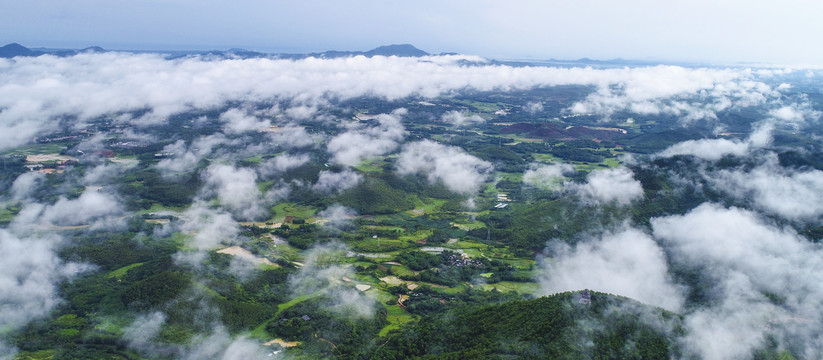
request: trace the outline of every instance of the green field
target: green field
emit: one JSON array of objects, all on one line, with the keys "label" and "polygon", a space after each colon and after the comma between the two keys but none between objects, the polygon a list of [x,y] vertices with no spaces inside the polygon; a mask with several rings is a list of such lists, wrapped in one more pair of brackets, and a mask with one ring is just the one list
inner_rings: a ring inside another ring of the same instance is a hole
[{"label": "green field", "polygon": [[282,222],[286,216],[293,216],[299,219],[308,219],[314,216],[317,210],[313,208],[305,206],[302,206],[292,202],[285,203],[281,203],[276,205],[272,208],[275,214],[271,221],[278,222]]},{"label": "green field", "polygon": [[391,330],[399,329],[403,327],[407,324],[414,321],[414,316],[406,312],[406,310],[397,305],[386,305],[387,315],[387,319],[390,323],[382,329],[380,331],[378,335],[382,337],[386,336]]},{"label": "green field", "polygon": [[501,281],[501,282],[490,284],[484,284],[480,286],[483,290],[489,291],[493,289],[504,292],[509,291],[514,291],[523,294],[529,294],[536,295],[540,289],[539,284],[535,283],[525,283],[515,282]]},{"label": "green field", "polygon": [[122,277],[130,270],[139,266],[143,265],[144,263],[140,262],[142,263],[136,263],[128,265],[110,272],[107,276],[107,277],[120,279]]},{"label": "green field", "polygon": [[47,143],[45,144],[29,144],[17,147],[16,148],[0,152],[0,156],[1,155],[5,156],[14,155],[22,156],[29,155],[55,154],[59,153],[67,147],[63,144],[57,143]]}]

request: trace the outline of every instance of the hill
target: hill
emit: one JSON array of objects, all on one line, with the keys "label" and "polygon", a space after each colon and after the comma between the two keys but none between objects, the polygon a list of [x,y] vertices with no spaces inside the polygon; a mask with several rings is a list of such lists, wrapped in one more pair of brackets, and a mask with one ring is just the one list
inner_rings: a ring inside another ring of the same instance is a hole
[{"label": "hill", "polygon": [[380,47],[370,50],[364,53],[367,56],[374,56],[376,55],[385,56],[416,57],[421,56],[426,56],[430,54],[419,49],[410,44],[396,44],[394,45],[380,46]]},{"label": "hill", "polygon": [[38,56],[44,54],[41,52],[33,51],[17,43],[13,43],[0,47],[0,58],[11,58],[19,56]]},{"label": "hill", "polygon": [[676,358],[679,352],[674,339],[681,322],[678,315],[622,297],[585,290],[580,292],[569,292],[536,299],[509,302],[496,305],[461,308],[446,314],[424,317],[418,324],[390,334],[388,343],[378,350],[375,358],[392,359],[424,356],[428,359],[467,358],[515,358],[526,357],[559,359],[584,358],[655,359]]},{"label": "hill", "polygon": [[338,51],[332,50],[319,53],[313,53],[306,55],[293,54],[288,56],[298,57],[296,58],[305,57],[334,58],[344,57],[363,56],[369,57],[378,56],[387,56],[410,57],[426,56],[430,54],[409,44],[395,44],[391,45],[382,46],[366,51]]}]

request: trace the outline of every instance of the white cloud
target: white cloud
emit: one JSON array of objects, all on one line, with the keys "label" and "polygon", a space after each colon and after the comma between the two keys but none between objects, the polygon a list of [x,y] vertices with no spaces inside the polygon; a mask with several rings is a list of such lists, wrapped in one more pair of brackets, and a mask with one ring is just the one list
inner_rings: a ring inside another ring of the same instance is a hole
[{"label": "white cloud", "polygon": [[454,126],[458,127],[476,124],[485,122],[485,119],[476,114],[468,115],[464,112],[454,110],[444,113],[441,117],[441,121],[445,122]]},{"label": "white cloud", "polygon": [[405,175],[419,173],[425,174],[430,182],[441,181],[449,190],[464,194],[474,194],[479,190],[482,184],[493,171],[493,167],[490,163],[463,152],[460,148],[443,145],[430,140],[424,140],[405,145],[398,158],[397,163],[398,173]]},{"label": "white cloud", "polygon": [[344,256],[349,249],[346,245],[338,243],[328,243],[314,246],[306,252],[303,262],[304,266],[297,272],[289,275],[289,286],[294,296],[313,294],[319,294],[326,295],[330,299],[328,303],[324,304],[327,309],[345,316],[361,317],[371,317],[377,304],[371,294],[360,292],[353,288],[353,283],[348,286],[344,285],[343,278],[355,279],[353,267],[349,264],[340,264],[336,259]]},{"label": "white cloud", "polygon": [[678,155],[691,155],[705,160],[716,161],[727,155],[742,156],[747,154],[750,148],[749,143],[737,140],[721,139],[701,139],[697,140],[689,140],[672,145],[661,152],[658,155],[662,157],[670,157]]},{"label": "white cloud", "polygon": [[310,134],[302,127],[291,125],[289,125],[270,135],[273,143],[277,146],[289,149],[295,149],[313,146],[320,136]]},{"label": "white cloud", "polygon": [[206,336],[198,336],[186,347],[180,358],[187,360],[210,359],[235,360],[254,359],[275,359],[278,357],[270,357],[271,351],[266,348],[258,341],[242,336],[233,339],[228,332],[221,326],[215,328],[213,332]]},{"label": "white cloud", "polygon": [[227,209],[238,218],[244,220],[252,220],[265,214],[262,194],[256,185],[257,175],[254,170],[247,168],[238,168],[228,165],[212,165],[206,171],[204,175],[205,184],[202,190],[203,195],[214,195],[218,197],[222,206]]},{"label": "white cloud", "polygon": [[544,110],[543,103],[538,101],[539,102],[530,102],[525,105],[524,108],[528,113],[533,115]]},{"label": "white cloud", "polygon": [[154,312],[139,316],[128,326],[124,328],[122,337],[128,342],[130,348],[137,349],[146,352],[157,353],[160,351],[159,346],[155,344],[158,336],[166,319],[165,315],[161,312]]},{"label": "white cloud", "polygon": [[212,153],[215,148],[221,145],[232,142],[221,133],[218,133],[197,139],[192,142],[191,146],[187,147],[184,141],[180,140],[164,147],[161,153],[170,155],[163,159],[156,165],[162,172],[165,177],[171,177],[193,171],[201,160]]},{"label": "white cloud", "polygon": [[772,134],[774,127],[769,123],[764,123],[757,126],[747,139],[743,140],[715,139],[708,139],[690,140],[678,143],[671,146],[657,154],[657,156],[664,157],[670,157],[678,155],[691,155],[709,161],[716,161],[727,155],[740,156],[745,156],[752,150],[768,146],[772,140]]},{"label": "white cloud", "polygon": [[221,324],[213,324],[209,333],[195,335],[188,343],[183,345],[171,344],[159,341],[158,337],[166,319],[164,313],[154,312],[139,317],[129,326],[124,329],[123,338],[128,343],[129,347],[147,355],[154,356],[161,354],[180,359],[221,359],[226,360],[259,359],[267,358],[276,359],[280,357],[272,357],[272,351],[266,348],[258,341],[252,340],[243,336],[232,337]]},{"label": "white cloud", "polygon": [[18,201],[26,199],[34,194],[34,193],[38,188],[45,181],[46,175],[38,172],[27,172],[18,176],[12,184],[11,191],[12,199]]},{"label": "white cloud", "polygon": [[[823,354],[823,325],[823,252],[791,229],[778,227],[762,219],[755,213],[737,208],[726,208],[713,204],[703,204],[686,214],[651,219],[653,234],[670,253],[672,261],[692,268],[701,269],[711,280],[708,291],[716,297],[707,306],[697,308],[685,314],[687,333],[683,342],[704,358],[721,359],[733,359],[750,357],[754,349],[762,345],[767,335],[771,335],[784,347],[791,346],[802,349],[802,357],[817,358]],[[777,295],[781,300],[773,301],[765,294]]]},{"label": "white cloud", "polygon": [[112,178],[122,173],[123,167],[118,164],[109,164],[105,165],[99,165],[87,170],[81,182],[87,186],[105,184]]},{"label": "white cloud", "polygon": [[195,250],[202,251],[212,250],[222,243],[231,243],[239,233],[239,229],[237,223],[233,219],[230,214],[219,210],[211,208],[205,203],[201,201],[196,201],[180,216],[184,221],[179,230],[185,234],[193,235],[188,245]]},{"label": "white cloud", "polygon": [[642,198],[644,194],[642,186],[640,182],[634,179],[634,174],[630,169],[623,167],[593,171],[588,174],[586,184],[581,184],[567,183],[566,187],[571,190],[577,192],[585,201],[603,204],[610,203],[614,203],[624,206]]},{"label": "white cloud", "polygon": [[[709,114],[715,108],[698,106],[686,101],[691,97],[761,103],[778,95],[770,87],[756,80],[750,71],[730,69],[694,69],[671,66],[611,69],[535,67],[514,67],[495,65],[462,66],[460,62],[466,57],[452,56],[416,58],[388,57],[285,60],[275,59],[207,59],[196,57],[167,60],[158,55],[108,52],[61,58],[50,56],[30,57],[0,62],[0,135],[0,143],[5,149],[27,142],[33,137],[56,129],[56,118],[76,116],[80,123],[104,115],[149,109],[141,118],[124,120],[137,124],[164,122],[167,116],[191,109],[214,109],[233,101],[266,102],[285,100],[297,104],[284,111],[287,117],[298,120],[310,119],[327,99],[346,99],[362,96],[376,96],[391,100],[414,95],[432,97],[454,90],[469,88],[481,91],[523,89],[535,87],[577,84],[597,86],[598,91],[569,109],[574,112],[591,112],[608,115],[619,109],[636,109],[647,114],[656,106],[660,111],[685,116],[695,108]],[[227,131],[236,132],[262,127],[268,120],[250,119],[258,115],[245,114],[242,121],[228,121]],[[236,114],[230,110],[223,118]]]},{"label": "white cloud", "polygon": [[811,104],[807,102],[802,103],[795,103],[770,110],[768,114],[775,118],[782,121],[801,125],[808,121],[818,120],[821,116],[821,112],[813,109]]},{"label": "white cloud", "polygon": [[309,162],[311,157],[307,154],[300,154],[294,155],[286,154],[282,154],[266,161],[261,164],[258,170],[262,177],[267,178],[281,174],[291,169],[299,167]]},{"label": "white cloud", "polygon": [[272,123],[268,120],[261,119],[254,115],[247,112],[247,111],[235,108],[233,108],[226,111],[220,115],[220,120],[225,123],[225,132],[228,134],[238,134],[249,131],[261,131],[267,129]]},{"label": "white cloud", "polygon": [[362,176],[359,173],[346,169],[338,173],[326,170],[320,171],[318,181],[312,186],[313,190],[323,193],[341,192],[357,185],[362,180]]},{"label": "white cloud", "polygon": [[355,123],[350,130],[336,136],[329,141],[327,148],[334,162],[351,166],[358,165],[363,159],[380,155],[384,155],[396,149],[398,144],[402,140],[406,133],[405,129],[401,122],[401,114],[406,114],[406,109],[401,108],[390,114],[379,114],[375,120],[379,123],[375,126],[363,126],[359,123]]},{"label": "white cloud", "polygon": [[730,99],[749,105],[765,103],[767,97],[776,98],[780,95],[764,83],[754,80],[749,70],[712,69],[706,68],[691,69],[674,66],[655,66],[653,67],[630,68],[603,70],[598,79],[589,83],[597,86],[597,90],[582,101],[575,104],[569,108],[574,113],[593,113],[608,116],[620,110],[626,110],[646,115],[666,114],[680,117],[686,123],[704,119],[713,120],[717,118],[715,112],[725,110],[732,103]]},{"label": "white cloud", "polygon": [[285,112],[288,117],[295,120],[304,120],[308,119],[317,112],[317,108],[304,105],[300,105],[298,106],[292,107],[286,110]]},{"label": "white cloud", "polygon": [[776,156],[767,156],[763,163],[751,169],[743,169],[721,170],[705,174],[706,180],[715,187],[743,201],[750,201],[756,208],[782,217],[789,220],[812,222],[818,220],[823,213],[823,171],[813,169],[804,171],[792,170],[781,167]]},{"label": "white cloud", "polygon": [[677,285],[673,285],[668,275],[668,268],[663,251],[649,235],[635,229],[627,228],[612,232],[607,232],[599,237],[586,240],[573,247],[558,244],[554,249],[555,253],[554,257],[543,261],[543,273],[539,278],[542,292],[546,294],[587,289],[626,296],[642,302],[676,312],[680,310],[684,300],[683,289]]},{"label": "white cloud", "polygon": [[549,190],[560,190],[562,187],[562,180],[564,176],[574,172],[575,168],[571,165],[563,163],[550,164],[552,165],[533,164],[524,172],[523,179],[523,183]]},{"label": "white cloud", "polygon": [[334,204],[323,210],[318,212],[316,216],[328,220],[326,225],[338,228],[344,228],[350,225],[353,219],[357,216],[357,212],[353,209],[339,204]]},{"label": "white cloud", "polygon": [[58,284],[71,279],[80,273],[90,270],[92,266],[64,261],[55,254],[62,242],[61,238],[54,234],[22,236],[6,229],[0,229],[0,320],[5,330],[18,329],[32,320],[48,315],[50,311],[62,302],[58,292]]},{"label": "white cloud", "polygon": [[13,219],[11,226],[20,228],[35,224],[50,226],[76,226],[89,225],[93,228],[110,227],[119,226],[122,222],[116,218],[124,213],[124,209],[116,198],[108,193],[97,191],[85,191],[77,199],[70,199],[62,197],[52,205],[33,203],[25,205],[17,217]]}]

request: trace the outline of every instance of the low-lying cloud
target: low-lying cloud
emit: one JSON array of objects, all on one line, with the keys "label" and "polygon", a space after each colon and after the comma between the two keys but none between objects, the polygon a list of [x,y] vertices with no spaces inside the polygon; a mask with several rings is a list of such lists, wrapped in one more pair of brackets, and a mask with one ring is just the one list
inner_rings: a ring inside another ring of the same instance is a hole
[{"label": "low-lying cloud", "polygon": [[284,173],[289,170],[303,165],[309,162],[311,158],[308,154],[296,154],[298,155],[282,154],[284,155],[279,155],[262,163],[258,169],[258,171],[263,178],[269,178]]},{"label": "low-lying cloud", "polygon": [[101,191],[94,191],[86,190],[77,199],[69,199],[61,196],[56,203],[50,205],[37,203],[26,204],[10,225],[14,227],[25,227],[32,224],[44,226],[89,226],[93,228],[110,227],[117,227],[122,222],[117,218],[124,214],[124,208],[115,196]]},{"label": "low-lying cloud", "polygon": [[644,193],[641,183],[633,177],[634,175],[632,171],[625,167],[619,167],[617,168],[592,171],[587,176],[587,182],[583,184],[579,184],[567,183],[566,188],[575,192],[586,202],[598,204],[614,204],[625,206],[630,204],[635,201],[643,198]]},{"label": "low-lying cloud", "polygon": [[[266,102],[285,100],[295,104],[282,112],[287,118],[299,121],[316,116],[317,106],[331,99],[347,99],[363,96],[375,96],[390,100],[412,96],[433,97],[458,89],[474,89],[479,91],[528,89],[538,86],[578,85],[594,86],[596,91],[567,110],[574,113],[594,113],[607,117],[621,110],[645,114],[667,113],[689,118],[713,118],[715,112],[747,104],[760,104],[779,98],[780,93],[758,79],[757,74],[745,69],[715,69],[666,66],[608,69],[489,65],[478,59],[475,66],[466,66],[461,63],[467,56],[436,56],[417,58],[376,56],[327,59],[310,58],[299,60],[271,59],[222,59],[191,57],[169,60],[158,54],[86,53],[64,58],[48,56],[0,60],[0,143],[3,148],[13,147],[30,141],[37,136],[55,131],[60,119],[75,118],[78,124],[109,114],[138,125],[162,123],[171,115],[194,109],[215,109],[235,101]],[[270,120],[243,109],[228,109],[221,117],[229,134],[263,129]],[[795,119],[789,110],[780,108],[773,114],[777,117]],[[146,110],[139,118],[124,119],[121,114]],[[527,111],[537,110],[537,105],[528,105]]]},{"label": "low-lying cloud", "polygon": [[[4,331],[18,329],[33,320],[48,315],[50,311],[62,302],[58,292],[58,285],[64,281],[70,280],[80,274],[93,268],[89,265],[65,261],[57,256],[56,252],[63,243],[61,238],[54,234],[40,234],[36,235],[18,234],[10,230],[0,229],[0,324],[3,324]],[[3,337],[0,333],[0,344]]]},{"label": "low-lying cloud", "polygon": [[196,139],[187,147],[185,141],[179,140],[164,147],[161,152],[165,157],[156,165],[165,177],[172,177],[193,171],[198,165],[200,161],[211,154],[219,146],[231,142],[223,133],[218,133]]},{"label": "low-lying cloud", "polygon": [[337,172],[326,170],[320,171],[318,181],[313,185],[312,189],[325,194],[344,191],[357,185],[362,179],[362,175],[349,169],[344,169],[343,171]]},{"label": "low-lying cloud", "polygon": [[357,216],[357,212],[353,209],[339,204],[335,204],[317,213],[317,217],[323,218],[327,221],[325,225],[340,229],[342,229],[350,226],[353,219]]},{"label": "low-lying cloud", "polygon": [[749,137],[744,140],[731,139],[708,139],[690,140],[678,143],[671,146],[656,155],[662,157],[670,157],[678,155],[690,155],[708,161],[717,161],[724,157],[729,155],[741,157],[749,154],[752,150],[761,148],[771,144],[774,127],[771,123],[763,123],[756,128]]},{"label": "low-lying cloud", "polygon": [[555,243],[549,248],[553,258],[543,260],[543,272],[539,279],[543,294],[549,294],[586,289],[622,295],[675,312],[680,310],[684,301],[683,290],[680,286],[673,285],[669,277],[665,255],[662,250],[651,236],[641,231],[629,227],[612,232],[607,232],[599,236],[582,241],[573,247],[560,243]]},{"label": "low-lying cloud", "polygon": [[349,248],[343,244],[333,243],[316,245],[307,251],[300,271],[289,276],[289,286],[294,296],[298,296],[311,294],[318,295],[326,295],[331,300],[326,305],[329,310],[337,312],[342,315],[358,317],[370,317],[374,312],[377,302],[370,294],[357,291],[352,283],[344,284],[345,279],[357,279],[351,264],[339,264],[339,258],[344,257]]},{"label": "low-lying cloud", "polygon": [[253,220],[266,214],[264,207],[264,198],[257,186],[257,175],[254,170],[247,168],[239,168],[229,165],[213,165],[207,169],[204,176],[205,182],[203,194],[216,196],[219,200],[221,205],[241,220]]},{"label": "low-lying cloud", "polygon": [[159,336],[167,317],[162,312],[153,312],[139,317],[133,321],[131,325],[124,329],[123,338],[130,348],[151,356],[156,356],[160,354],[180,359],[219,359],[230,360],[253,359],[277,359],[270,349],[265,348],[260,342],[243,336],[232,337],[221,324],[213,324],[209,333],[195,335],[187,344],[182,345],[165,343],[159,340]]},{"label": "low-lying cloud", "polygon": [[396,149],[406,133],[405,129],[401,122],[401,117],[407,113],[406,109],[402,108],[394,111],[390,114],[381,114],[376,117],[377,124],[373,126],[365,126],[358,122],[349,126],[349,130],[332,138],[327,145],[328,152],[332,155],[332,160],[337,163],[352,166],[358,165],[363,160],[367,158],[386,154]]},{"label": "low-lying cloud", "polygon": [[450,190],[459,193],[469,195],[477,192],[493,171],[493,166],[488,162],[466,153],[460,148],[445,145],[429,140],[424,140],[419,142],[407,143],[399,155],[397,162],[397,170],[399,174],[404,175],[421,173],[425,175],[431,183],[440,182]]},{"label": "low-lying cloud", "polygon": [[823,330],[823,252],[793,230],[773,224],[753,212],[737,208],[727,208],[714,204],[703,204],[686,214],[651,219],[653,234],[671,254],[672,261],[682,266],[703,271],[711,279],[709,292],[714,294],[715,299],[705,306],[685,314],[687,333],[684,343],[704,358],[723,359],[746,358],[752,356],[752,351],[763,345],[767,336],[777,340],[781,348],[790,348],[806,358],[819,358],[823,352],[821,345]]},{"label": "low-lying cloud", "polygon": [[485,119],[475,114],[470,115],[461,111],[453,110],[445,113],[441,116],[441,121],[452,125],[458,127],[473,125],[485,122]]},{"label": "low-lying cloud", "polygon": [[187,245],[195,250],[206,251],[213,249],[222,243],[231,243],[240,231],[236,222],[230,214],[219,209],[211,207],[206,203],[202,201],[195,201],[181,216],[183,222],[179,230],[184,233],[192,236],[191,240]]},{"label": "low-lying cloud", "polygon": [[238,134],[249,131],[262,131],[268,129],[271,125],[271,121],[266,119],[262,119],[253,114],[252,114],[245,110],[236,108],[232,108],[224,112],[220,115],[220,120],[225,123],[224,129],[227,134]]},{"label": "low-lying cloud", "polygon": [[721,170],[705,174],[706,180],[716,188],[745,203],[750,203],[753,207],[768,213],[776,215],[788,220],[811,222],[818,220],[823,213],[823,171],[814,169],[806,170],[797,170],[781,167],[775,155],[771,154],[766,156],[760,165],[748,169],[744,168]]},{"label": "low-lying cloud", "polygon": [[45,180],[46,176],[45,174],[37,172],[27,172],[18,176],[12,184],[10,193],[11,193],[12,200],[19,201],[26,199],[33,195],[42,185]]},{"label": "low-lying cloud", "polygon": [[537,164],[531,164],[529,168],[523,173],[523,182],[526,184],[538,187],[547,190],[560,190],[562,187],[562,180],[564,176],[573,173],[575,170],[574,166],[564,163],[558,163],[549,165]]}]

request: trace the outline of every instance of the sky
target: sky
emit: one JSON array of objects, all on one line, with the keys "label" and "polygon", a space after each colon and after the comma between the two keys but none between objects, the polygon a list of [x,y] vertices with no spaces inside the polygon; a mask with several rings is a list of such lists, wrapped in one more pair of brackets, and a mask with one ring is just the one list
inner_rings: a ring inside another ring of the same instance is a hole
[{"label": "sky", "polygon": [[585,57],[596,59],[616,58],[685,61],[778,63],[783,64],[817,64],[823,59],[823,47],[815,46],[823,27],[817,16],[823,12],[823,3],[809,0],[766,1],[762,0],[660,0],[490,1],[485,0],[459,1],[327,1],[315,0],[293,1],[241,0],[232,1],[158,0],[82,0],[66,1],[44,0],[0,0],[0,44],[16,42],[28,47],[81,48],[94,45],[115,50],[202,50],[240,48],[259,51],[304,53],[331,50],[368,50],[382,45],[408,43],[431,53],[456,52],[498,59],[574,59]]}]

